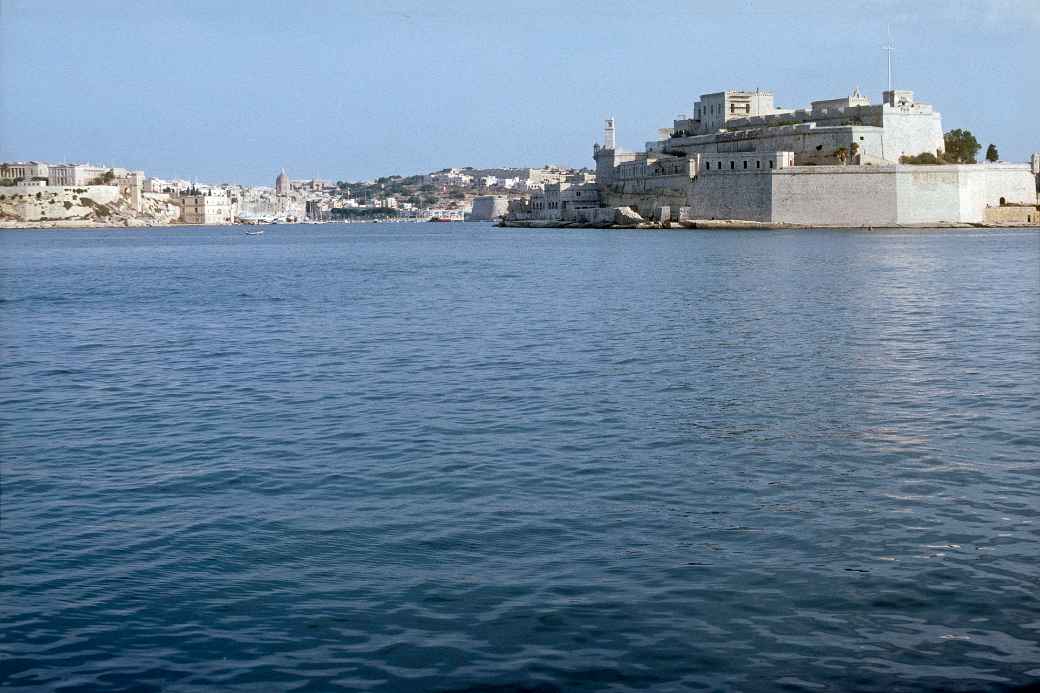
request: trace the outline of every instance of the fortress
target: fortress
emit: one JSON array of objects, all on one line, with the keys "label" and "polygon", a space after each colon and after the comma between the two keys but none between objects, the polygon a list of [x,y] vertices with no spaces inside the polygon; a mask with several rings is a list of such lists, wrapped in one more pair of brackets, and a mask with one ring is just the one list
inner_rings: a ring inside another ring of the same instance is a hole
[{"label": "fortress", "polygon": [[[849,97],[814,101],[805,109],[777,108],[772,91],[727,91],[702,95],[690,115],[680,116],[641,152],[624,152],[617,147],[614,119],[607,119],[603,142],[592,147],[597,172],[594,183],[558,183],[532,195],[528,201],[511,205],[509,220],[573,221],[579,223],[616,223],[616,209],[629,207],[644,219],[660,221],[697,220],[735,220],[797,225],[876,226],[1011,221],[1039,224],[1040,155],[1034,155],[1031,164],[998,163],[918,165],[900,164],[901,158],[926,153],[941,157],[945,146],[940,114],[931,105],[915,101],[913,91],[885,90],[880,104],[873,104],[856,89]],[[1010,207],[1019,210],[1013,214],[992,212]]]}]

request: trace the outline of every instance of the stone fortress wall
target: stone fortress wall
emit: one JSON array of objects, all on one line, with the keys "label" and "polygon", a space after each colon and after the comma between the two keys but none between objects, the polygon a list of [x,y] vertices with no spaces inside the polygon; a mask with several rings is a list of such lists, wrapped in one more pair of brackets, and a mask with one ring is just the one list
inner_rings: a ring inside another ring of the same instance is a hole
[{"label": "stone fortress wall", "polygon": [[[939,223],[983,223],[991,219],[985,210],[1005,205],[1036,205],[1037,201],[1034,178],[1027,165],[990,164],[986,165],[894,166],[849,167],[845,166],[790,167],[767,172],[738,173],[734,175],[699,175],[691,184],[688,197],[689,217],[697,219],[723,219],[813,225],[854,226],[882,226]],[[640,206],[640,212],[651,210],[650,203]]]},{"label": "stone fortress wall", "polygon": [[472,210],[469,216],[469,220],[474,221],[490,221],[495,220],[507,213],[508,209],[508,198],[503,196],[483,196],[473,199]]}]

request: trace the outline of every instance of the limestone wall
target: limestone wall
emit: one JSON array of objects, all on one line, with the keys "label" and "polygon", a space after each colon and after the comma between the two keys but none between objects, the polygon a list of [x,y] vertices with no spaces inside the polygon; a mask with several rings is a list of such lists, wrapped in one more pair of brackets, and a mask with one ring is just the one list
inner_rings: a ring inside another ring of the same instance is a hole
[{"label": "limestone wall", "polygon": [[470,219],[474,221],[490,221],[499,218],[508,212],[508,199],[500,196],[482,196],[474,199]]},{"label": "limestone wall", "polygon": [[685,195],[690,182],[689,174],[637,178],[629,180],[615,180],[612,187],[618,192],[632,194],[655,193],[667,194],[671,192],[679,195]]},{"label": "limestone wall", "polygon": [[970,218],[971,200],[983,197],[982,189],[963,188],[959,166],[894,166],[897,201],[897,219],[899,223],[920,224],[939,222],[959,222],[982,221],[981,213],[975,218]]},{"label": "limestone wall", "polygon": [[751,221],[771,221],[772,197],[771,174],[767,171],[729,175],[700,175],[692,181],[687,201],[681,205],[676,205],[662,200],[660,205],[688,206],[688,217],[692,219],[731,219]]},{"label": "limestone wall", "polygon": [[984,210],[984,219],[986,223],[1016,225],[1031,225],[1040,226],[1040,207],[1034,206],[1007,206],[1003,207],[989,207]]},{"label": "limestone wall", "polygon": [[1035,189],[1035,181],[1032,176],[1026,176],[1027,166],[1015,164],[985,164],[977,167],[962,167],[968,175],[977,175],[981,174],[985,181],[985,204],[994,206],[998,204],[1001,197],[1005,198],[1005,202],[1009,204],[1036,204],[1040,201]]},{"label": "limestone wall", "polygon": [[779,171],[771,177],[773,206],[770,221],[797,224],[822,225],[850,225],[867,226],[897,223],[895,186],[893,177],[880,167],[856,167],[822,166],[818,167],[790,168]]},{"label": "limestone wall", "polygon": [[1027,166],[1012,164],[988,164],[984,165],[920,166],[899,166],[897,177],[900,223],[929,223],[937,221],[980,223],[984,221],[986,207],[998,207],[1004,202],[1012,204],[1036,204],[1036,198],[1032,176]]},{"label": "limestone wall", "polygon": [[886,107],[884,114],[884,145],[883,158],[896,163],[902,155],[915,155],[926,152],[934,154],[938,151],[944,151],[944,142],[940,114],[932,112],[905,111]]},{"label": "limestone wall", "polygon": [[870,166],[795,167],[776,171],[772,176],[772,221],[799,224],[855,226],[880,226],[894,224],[924,224],[946,222],[980,223],[984,221],[986,206],[999,206],[1001,197],[1008,203],[1036,203],[1032,175],[1026,165],[952,165],[948,166]]},{"label": "limestone wall", "polygon": [[661,206],[672,206],[679,207],[686,206],[687,192],[671,190],[660,190],[646,193],[611,191],[601,193],[601,203],[606,207],[630,207],[649,219],[654,209]]}]

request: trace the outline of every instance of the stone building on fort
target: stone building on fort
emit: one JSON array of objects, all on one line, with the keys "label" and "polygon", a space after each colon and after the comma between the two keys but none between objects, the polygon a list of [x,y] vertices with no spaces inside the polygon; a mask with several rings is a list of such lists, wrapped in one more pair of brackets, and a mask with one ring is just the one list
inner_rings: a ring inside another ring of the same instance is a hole
[{"label": "stone building on fort", "polygon": [[[994,215],[986,210],[1013,205],[1036,206],[1040,157],[1029,164],[903,165],[900,158],[925,153],[940,155],[945,151],[941,115],[931,105],[915,101],[913,91],[887,90],[876,105],[856,89],[847,97],[813,101],[808,108],[794,109],[776,107],[772,91],[726,91],[701,95],[691,114],[678,117],[640,152],[624,152],[617,145],[614,119],[608,119],[602,144],[594,144],[595,184],[561,184],[561,188],[512,206],[513,218],[589,221],[612,216],[605,208],[631,207],[646,219],[682,213],[691,219],[721,219],[814,225],[867,226],[942,223],[979,223]],[[1028,211],[1021,221],[1035,218]]]}]

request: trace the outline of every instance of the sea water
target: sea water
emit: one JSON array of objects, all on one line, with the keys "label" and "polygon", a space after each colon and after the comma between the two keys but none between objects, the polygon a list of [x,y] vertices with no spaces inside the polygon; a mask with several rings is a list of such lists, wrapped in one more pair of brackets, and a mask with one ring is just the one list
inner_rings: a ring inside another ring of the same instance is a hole
[{"label": "sea water", "polygon": [[0,687],[11,690],[260,691],[1008,690],[1040,681],[1040,233],[1034,230],[703,232],[512,230],[477,224],[269,226],[261,237],[233,228],[0,232],[0,559],[2,563]]}]

